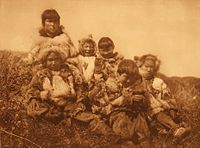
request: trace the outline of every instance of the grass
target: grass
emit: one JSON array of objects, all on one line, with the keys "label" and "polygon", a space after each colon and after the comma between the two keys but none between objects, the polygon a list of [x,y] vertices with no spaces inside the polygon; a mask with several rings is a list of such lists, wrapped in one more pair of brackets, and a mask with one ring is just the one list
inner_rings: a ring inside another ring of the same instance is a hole
[{"label": "grass", "polygon": [[[64,121],[58,124],[54,124],[41,119],[35,120],[27,116],[25,108],[26,100],[24,96],[26,91],[26,87],[29,83],[32,77],[31,68],[21,61],[21,58],[26,54],[7,51],[0,51],[0,147],[4,148],[8,148],[12,147],[17,148],[33,148],[40,147],[51,148],[60,147],[58,148],[73,147],[120,147],[116,143],[116,138],[111,136],[96,135],[88,131],[84,125],[74,124],[69,127]],[[181,118],[191,125],[192,129],[191,135],[179,145],[171,145],[170,138],[166,139],[166,135],[163,136],[159,135],[153,137],[154,146],[159,148],[164,147],[197,148],[200,144],[200,97],[200,79],[191,77],[180,78],[178,77],[167,77],[163,75],[160,75],[167,83],[171,89],[173,94],[177,101],[180,109]]]}]

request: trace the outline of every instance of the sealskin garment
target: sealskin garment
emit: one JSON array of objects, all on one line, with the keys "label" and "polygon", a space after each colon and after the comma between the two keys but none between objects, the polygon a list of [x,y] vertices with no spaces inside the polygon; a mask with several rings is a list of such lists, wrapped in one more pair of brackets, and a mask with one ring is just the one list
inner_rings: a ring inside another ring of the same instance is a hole
[{"label": "sealskin garment", "polygon": [[[148,98],[146,97],[145,90],[141,81],[136,82],[136,83],[123,88],[122,94],[124,98],[118,106],[116,106],[112,113],[110,115],[109,123],[113,130],[117,135],[121,136],[121,139],[134,141],[136,137],[139,142],[147,140],[147,142],[150,138],[150,133],[147,122],[147,115],[146,113],[148,109]],[[139,100],[137,99],[140,98]]]},{"label": "sealskin garment", "polygon": [[[30,116],[36,117],[43,116],[43,115],[48,118],[53,118],[62,116],[64,112],[69,115],[66,116],[74,116],[72,115],[77,113],[76,112],[81,110],[82,109],[78,108],[79,104],[77,101],[78,100],[77,96],[79,89],[80,83],[79,85],[77,81],[78,86],[77,84],[76,86],[76,76],[73,75],[73,71],[69,68],[72,66],[63,65],[61,70],[56,72],[45,68],[37,72],[33,77],[28,89],[26,97],[27,97],[27,111]],[[46,97],[44,97],[45,92],[48,92]]]},{"label": "sealskin garment", "polygon": [[118,53],[116,52],[112,54],[114,55],[113,56],[109,58],[105,58],[100,55],[97,55],[97,57],[95,61],[95,72],[93,73],[98,74],[100,73],[103,74],[104,80],[107,80],[108,77],[112,77],[116,78],[116,74],[118,65],[123,59],[124,57]]},{"label": "sealskin garment", "polygon": [[72,42],[70,37],[69,36],[66,32],[63,31],[59,33],[59,34],[52,38],[45,35],[45,33],[40,34],[35,40],[32,46],[31,50],[26,58],[26,61],[30,64],[37,61],[37,57],[40,51],[51,46],[58,46],[62,48],[67,54],[68,52],[68,56],[72,58],[77,57],[78,53],[78,51],[74,46]]}]

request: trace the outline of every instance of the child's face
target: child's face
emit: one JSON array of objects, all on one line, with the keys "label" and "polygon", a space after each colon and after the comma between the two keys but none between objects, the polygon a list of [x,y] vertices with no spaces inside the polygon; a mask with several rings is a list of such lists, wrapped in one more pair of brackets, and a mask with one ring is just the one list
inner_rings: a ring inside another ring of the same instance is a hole
[{"label": "child's face", "polygon": [[53,52],[52,52],[47,56],[46,67],[49,68],[51,70],[58,71],[56,70],[60,70],[62,62],[62,60],[59,55]]},{"label": "child's face", "polygon": [[143,65],[139,68],[139,72],[142,76],[142,77],[146,78],[150,78],[154,75],[155,69],[155,62],[151,60],[146,60]]},{"label": "child's face", "polygon": [[94,55],[95,49],[93,43],[89,42],[86,42],[83,44],[82,51],[85,57],[86,56],[90,56]]},{"label": "child's face", "polygon": [[58,20],[52,19],[46,19],[44,23],[44,29],[48,36],[49,35],[51,37],[55,35],[56,34],[58,30],[60,25],[59,24]]},{"label": "child's face", "polygon": [[99,52],[102,57],[106,58],[110,58],[111,55],[113,55],[114,47],[113,46],[109,46],[109,47],[102,49],[104,48],[99,48]]}]

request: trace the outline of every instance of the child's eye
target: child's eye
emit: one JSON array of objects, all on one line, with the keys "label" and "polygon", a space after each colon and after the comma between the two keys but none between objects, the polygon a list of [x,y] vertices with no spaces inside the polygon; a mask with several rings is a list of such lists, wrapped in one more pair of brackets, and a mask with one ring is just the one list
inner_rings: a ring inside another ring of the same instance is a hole
[{"label": "child's eye", "polygon": [[85,44],[84,48],[88,48],[90,46],[86,45]]},{"label": "child's eye", "polygon": [[98,49],[102,52],[106,52],[108,50],[104,49]]},{"label": "child's eye", "polygon": [[49,58],[48,61],[53,61],[54,59]]}]

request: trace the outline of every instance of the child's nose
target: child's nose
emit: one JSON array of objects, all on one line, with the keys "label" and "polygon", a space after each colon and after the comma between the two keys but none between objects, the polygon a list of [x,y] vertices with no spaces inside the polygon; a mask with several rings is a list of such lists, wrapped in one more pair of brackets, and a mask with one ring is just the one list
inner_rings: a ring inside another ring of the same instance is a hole
[{"label": "child's nose", "polygon": [[152,70],[151,66],[150,68],[149,66],[147,69],[148,72],[151,72]]},{"label": "child's nose", "polygon": [[93,48],[90,47],[87,47],[86,50],[89,51]]},{"label": "child's nose", "polygon": [[57,61],[51,61],[51,62],[53,66],[56,62]]}]

